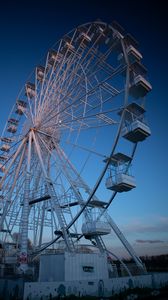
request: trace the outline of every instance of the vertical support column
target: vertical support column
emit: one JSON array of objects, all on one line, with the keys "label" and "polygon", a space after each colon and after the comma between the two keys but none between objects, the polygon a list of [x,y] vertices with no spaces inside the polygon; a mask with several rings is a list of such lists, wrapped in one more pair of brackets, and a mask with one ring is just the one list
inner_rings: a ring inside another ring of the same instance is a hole
[{"label": "vertical support column", "polygon": [[28,223],[29,211],[29,207],[30,187],[30,170],[31,154],[32,134],[31,130],[29,134],[28,147],[27,167],[26,171],[25,186],[23,204],[22,214],[21,223],[21,241],[20,239],[21,245],[20,253],[19,255],[20,269],[25,273],[28,267]]},{"label": "vertical support column", "polygon": [[40,232],[39,241],[39,245],[38,243],[39,247],[40,247],[42,243],[43,229],[45,214],[45,201],[42,208],[42,213],[40,223]]}]

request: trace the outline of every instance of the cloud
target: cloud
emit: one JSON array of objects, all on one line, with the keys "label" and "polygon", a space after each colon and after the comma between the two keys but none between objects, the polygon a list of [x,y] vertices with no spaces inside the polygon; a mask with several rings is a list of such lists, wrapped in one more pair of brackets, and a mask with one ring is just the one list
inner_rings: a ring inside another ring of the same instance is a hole
[{"label": "cloud", "polygon": [[142,240],[138,239],[137,241],[136,239],[136,243],[145,243],[154,244],[161,243],[165,243],[165,241],[159,240]]},{"label": "cloud", "polygon": [[126,233],[164,233],[162,232],[167,233],[168,231],[168,217],[156,216],[154,221],[153,218],[149,218],[148,221],[149,222],[150,220],[150,224],[145,224],[144,220],[140,219],[135,220],[135,219],[130,222],[126,224],[121,225],[121,230]]},{"label": "cloud", "polygon": [[[168,230],[168,217],[159,215],[149,215],[148,218],[144,217],[135,217],[131,219],[125,219],[121,225],[118,221],[117,225],[123,233],[125,237],[132,246],[137,254],[141,256],[146,255],[159,255],[168,253],[168,240],[167,236]],[[108,249],[109,249],[120,257],[128,257],[128,253],[124,248],[122,244],[115,234],[112,229],[111,235],[104,236],[104,241]]]}]

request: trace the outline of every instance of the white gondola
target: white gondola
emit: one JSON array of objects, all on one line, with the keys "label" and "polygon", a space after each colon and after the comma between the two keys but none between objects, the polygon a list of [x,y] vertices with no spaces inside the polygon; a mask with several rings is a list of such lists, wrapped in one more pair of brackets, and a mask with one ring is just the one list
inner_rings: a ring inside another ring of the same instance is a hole
[{"label": "white gondola", "polygon": [[86,46],[90,46],[89,45],[92,41],[93,43],[97,42],[99,44],[103,43],[104,41],[107,45],[109,43],[111,39],[109,37],[109,33],[113,32],[109,26],[105,26],[101,25],[93,24],[91,29],[90,29],[88,33],[87,28],[83,27],[84,28],[79,28],[80,32],[79,34],[78,41],[81,42],[82,40],[82,44]]},{"label": "white gondola", "polygon": [[12,139],[10,138],[2,137],[0,138],[1,142],[3,142],[3,144],[1,146],[0,150],[6,152],[8,152],[10,149],[10,144],[12,141]]},{"label": "white gondola", "polygon": [[131,62],[136,60],[140,60],[142,59],[142,55],[141,54],[134,46],[130,45],[126,48],[127,55],[128,53],[129,61]]},{"label": "white gondola", "polygon": [[152,90],[152,86],[151,85],[142,75],[139,75],[135,77],[132,84],[131,85],[129,89],[129,94],[135,98],[138,98],[143,97],[149,92]]},{"label": "white gondola", "polygon": [[25,94],[28,98],[32,99],[31,98],[35,97],[35,84],[28,82],[27,82],[25,86],[26,92],[25,90]]},{"label": "white gondola", "polygon": [[122,131],[122,136],[126,139],[134,143],[139,142],[144,140],[151,135],[151,131],[148,125],[143,122],[139,121],[140,120],[136,120],[129,125],[130,126],[125,126]]},{"label": "white gondola", "polygon": [[84,236],[88,236],[103,235],[109,234],[111,232],[111,228],[107,222],[99,221],[89,221],[85,223],[82,226],[82,234],[83,232]]},{"label": "white gondola", "polygon": [[92,38],[91,36],[84,32],[81,32],[79,35],[79,39],[81,40],[83,44],[87,46],[90,42],[91,42]]},{"label": "white gondola", "polygon": [[8,144],[2,144],[1,148],[0,149],[0,150],[5,152],[9,152],[10,148],[10,145]]},{"label": "white gondola", "polygon": [[37,80],[41,82],[43,81],[45,71],[45,67],[41,66],[37,66],[36,68],[36,72]]},{"label": "white gondola", "polygon": [[124,43],[128,46],[132,45],[134,47],[137,49],[139,45],[138,41],[130,34],[128,32],[124,37]]},{"label": "white gondola", "polygon": [[16,109],[15,113],[21,115],[23,115],[24,111],[25,113],[26,107],[26,102],[25,102],[21,100],[17,100],[16,105]]},{"label": "white gondola", "polygon": [[0,155],[0,160],[1,162],[5,162],[6,161],[8,157],[3,155]]},{"label": "white gondola", "polygon": [[72,41],[71,37],[67,36],[65,36],[63,40],[63,44],[65,48],[69,48],[69,50],[73,50],[71,51],[75,50],[75,48],[73,44],[74,41]]},{"label": "white gondola", "polygon": [[[114,190],[112,191],[119,192],[124,192],[129,191],[134,188],[136,187],[135,178],[131,175],[129,174],[130,168],[130,162],[131,158],[128,156],[122,153],[117,153],[113,155],[110,160],[109,175],[107,179],[106,180],[106,185],[107,189]],[[105,162],[110,159],[108,157],[105,161]]]},{"label": "white gondola", "polygon": [[124,38],[125,30],[118,22],[114,21],[115,22],[112,22],[113,33],[111,33],[111,31],[110,27],[107,27],[104,32],[105,32],[105,36],[106,36],[105,40],[105,44],[109,46],[110,48],[113,45],[114,52],[115,51],[119,53],[122,51],[122,46],[121,48],[120,40]]},{"label": "white gondola", "polygon": [[113,34],[113,38],[119,40],[122,38],[123,39],[125,32],[125,30],[118,22],[114,21],[112,22],[112,26],[114,29],[115,30]]},{"label": "white gondola", "polygon": [[[145,111],[145,109],[141,106],[134,102],[130,104],[126,107],[126,108],[124,116],[124,124],[121,133],[122,137],[123,137],[131,142],[135,143],[140,142],[147,138],[147,137],[151,135],[151,131],[149,127],[146,123],[144,115]],[[119,113],[120,116],[122,112],[122,109]]]},{"label": "white gondola", "polygon": [[[124,125],[122,129],[121,134],[124,138],[134,143],[142,141],[151,135],[151,131],[148,125],[147,125],[144,117],[145,109],[141,106],[136,103],[130,103],[126,108],[126,109],[124,117]],[[121,112],[118,113],[121,114]]]},{"label": "white gondola", "polygon": [[133,74],[142,75],[142,76],[146,75],[147,71],[147,68],[139,61],[137,60],[133,62],[130,66],[131,71]]},{"label": "white gondola", "polygon": [[105,26],[104,28],[101,26],[96,26],[94,34],[92,37],[92,41],[95,42],[97,40],[99,44],[100,44],[106,41],[106,45],[109,41],[109,38],[107,38],[106,34],[106,30]]},{"label": "white gondola", "polygon": [[82,31],[81,35],[84,39],[85,40],[88,42],[91,42],[92,39],[91,36],[90,36],[87,34],[83,32]]},{"label": "white gondola", "polygon": [[66,55],[66,57],[70,56],[75,49],[74,45],[73,45],[70,37],[68,36],[66,36],[63,41],[62,47],[60,51],[62,55]]},{"label": "white gondola", "polygon": [[121,174],[123,173],[115,175],[115,180],[112,176],[108,178],[107,177],[106,184],[107,189],[109,189],[118,192],[124,192],[129,191],[134,188],[136,187],[135,178],[132,176],[125,174]]},{"label": "white gondola", "polygon": [[[120,32],[116,30],[113,34],[113,37],[114,39],[119,41],[120,40],[124,37],[123,36]],[[120,46],[120,48],[121,48],[121,47]]]},{"label": "white gondola", "polygon": [[52,49],[50,51],[49,49],[48,60],[48,64],[49,66],[53,66],[56,62],[60,62],[63,56],[62,53],[56,51]]},{"label": "white gondola", "polygon": [[67,36],[67,38],[66,36],[64,42],[65,40],[65,47],[66,47],[70,50],[72,51],[76,49],[75,48],[73,44],[72,43],[71,38]]},{"label": "white gondola", "polygon": [[11,133],[15,133],[17,130],[18,120],[12,118],[8,120],[8,124],[9,122],[7,129],[7,131]]},{"label": "white gondola", "polygon": [[0,139],[2,142],[9,143],[9,144],[13,142],[13,139],[8,137],[1,137]]}]

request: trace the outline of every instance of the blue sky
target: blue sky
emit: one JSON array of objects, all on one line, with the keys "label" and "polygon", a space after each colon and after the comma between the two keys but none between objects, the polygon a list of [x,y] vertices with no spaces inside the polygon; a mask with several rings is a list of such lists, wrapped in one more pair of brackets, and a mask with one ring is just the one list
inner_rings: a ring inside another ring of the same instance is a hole
[{"label": "blue sky", "polygon": [[[151,1],[141,2],[138,8],[135,1],[73,1],[37,1],[28,1],[7,1],[1,5],[0,14],[0,90],[1,94],[0,101],[1,106],[0,119],[0,129],[2,129],[17,95],[34,67],[39,63],[49,48],[64,34],[80,24],[99,18],[106,22],[116,20],[139,41],[141,51],[144,57],[144,63],[148,69],[148,78],[154,88],[148,97],[147,110],[147,116],[152,132],[152,136],[138,147],[134,164],[134,173],[137,183],[137,188],[130,193],[119,195],[114,201],[110,210],[112,216],[139,254],[168,253],[168,193],[167,189],[168,147],[167,131],[168,127],[168,110],[167,73],[168,65],[167,60],[168,47],[166,27],[166,9],[160,4],[155,4]],[[114,238],[114,247],[121,247]]]}]

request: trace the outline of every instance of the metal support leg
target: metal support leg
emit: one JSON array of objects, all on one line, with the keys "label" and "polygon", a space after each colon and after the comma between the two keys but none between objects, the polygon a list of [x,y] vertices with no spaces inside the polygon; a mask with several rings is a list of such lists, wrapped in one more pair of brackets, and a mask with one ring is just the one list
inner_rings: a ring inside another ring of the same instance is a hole
[{"label": "metal support leg", "polygon": [[21,243],[21,247],[19,257],[20,265],[20,269],[25,273],[28,267],[27,262],[28,264],[28,223],[29,211],[29,207],[30,187],[30,172],[31,154],[31,150],[32,136],[31,131],[29,134],[28,149],[27,168],[26,173],[25,188],[25,192],[23,201],[23,205],[21,223],[21,237],[20,241]]}]

